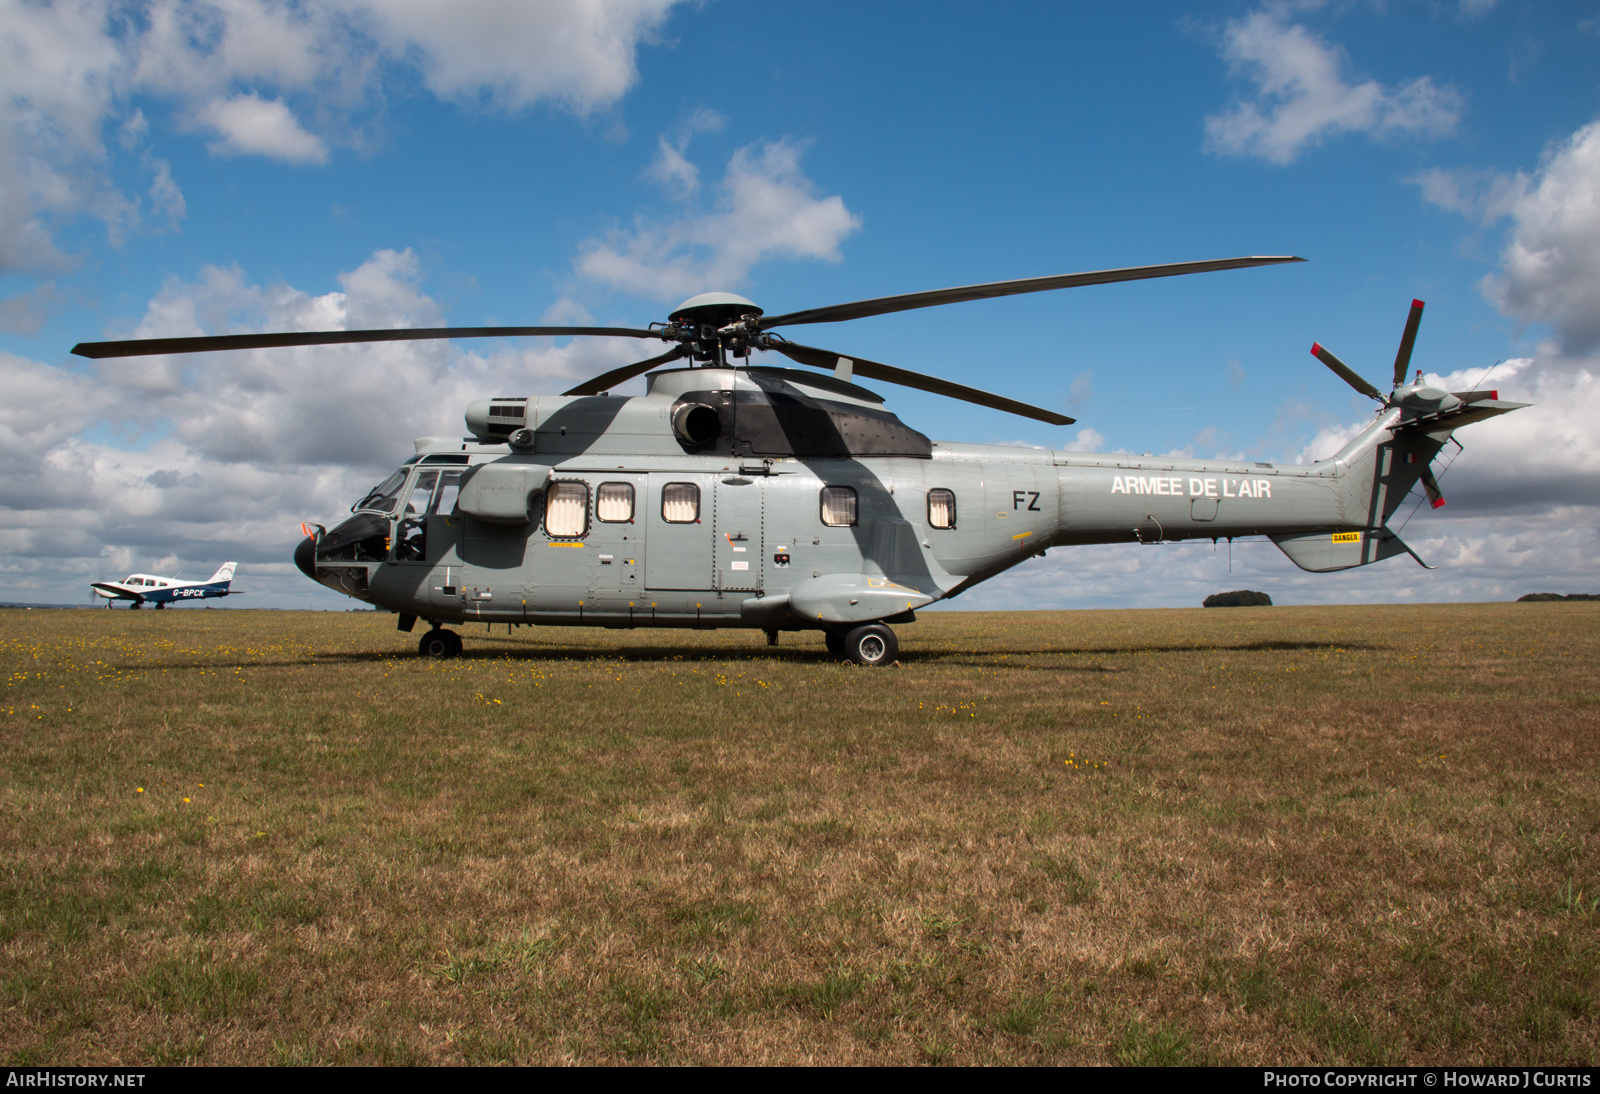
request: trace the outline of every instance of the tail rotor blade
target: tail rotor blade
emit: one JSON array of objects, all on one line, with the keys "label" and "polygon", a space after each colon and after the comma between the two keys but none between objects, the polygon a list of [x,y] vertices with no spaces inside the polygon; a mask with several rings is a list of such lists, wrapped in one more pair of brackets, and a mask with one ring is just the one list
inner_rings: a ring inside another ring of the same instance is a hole
[{"label": "tail rotor blade", "polygon": [[1424,468],[1421,475],[1421,480],[1432,508],[1436,510],[1445,506],[1446,501],[1434,476],[1429,468]]},{"label": "tail rotor blade", "polygon": [[1357,391],[1380,401],[1384,400],[1382,393],[1356,373],[1330,351],[1315,342],[1310,352]]},{"label": "tail rotor blade", "polygon": [[1405,381],[1425,302],[1413,299],[1395,362],[1393,387],[1398,388]]}]

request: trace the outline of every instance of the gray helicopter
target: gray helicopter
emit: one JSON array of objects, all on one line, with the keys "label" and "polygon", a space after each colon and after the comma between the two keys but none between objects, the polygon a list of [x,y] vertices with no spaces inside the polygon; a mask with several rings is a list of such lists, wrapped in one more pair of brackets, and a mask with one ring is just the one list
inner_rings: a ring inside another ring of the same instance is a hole
[{"label": "gray helicopter", "polygon": [[[1291,255],[1127,268],[968,286],[873,299],[769,317],[751,301],[725,292],[697,295],[650,328],[556,327],[435,328],[279,333],[84,343],[71,352],[92,358],[396,340],[526,336],[618,336],[671,343],[665,353],[604,373],[558,396],[481,398],[466,409],[467,438],[419,438],[415,454],[332,527],[308,524],[293,559],[308,578],[397,614],[404,633],[425,619],[419,654],[442,659],[460,654],[462,639],[444,623],[761,629],[773,645],[782,631],[821,630],[832,653],[866,666],[894,663],[899,647],[892,626],[1054,546],[1266,535],[1302,570],[1328,573],[1411,553],[1386,523],[1419,482],[1435,507],[1445,504],[1430,466],[1459,427],[1520,408],[1491,391],[1448,392],[1405,379],[1424,304],[1413,301],[1387,396],[1318,344],[1311,351],[1346,382],[1380,403],[1374,420],[1335,455],[1310,465],[1078,453],[935,441],[902,423],[859,378],[903,385],[1062,426],[1074,418],[927,375],[789,341],[772,330],[1045,290],[1304,261]],[[755,350],[775,352],[822,374],[751,364]],[[611,398],[608,390],[646,372],[646,395]]]}]

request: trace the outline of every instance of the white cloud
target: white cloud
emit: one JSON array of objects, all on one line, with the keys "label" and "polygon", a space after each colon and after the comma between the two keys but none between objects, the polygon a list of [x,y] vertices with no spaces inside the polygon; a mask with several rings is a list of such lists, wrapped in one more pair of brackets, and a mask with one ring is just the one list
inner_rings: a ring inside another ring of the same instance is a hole
[{"label": "white cloud", "polygon": [[[469,4],[430,0],[151,0],[130,7],[117,0],[0,0],[0,275],[47,275],[71,264],[55,244],[56,226],[79,215],[103,221],[114,242],[149,211],[168,219],[182,217],[182,194],[167,165],[144,150],[157,136],[132,99],[144,95],[171,104],[180,123],[210,129],[219,137],[210,147],[216,155],[257,155],[296,164],[321,164],[333,148],[359,142],[363,114],[376,108],[385,86],[413,71],[438,96],[514,111],[547,99],[583,116],[608,107],[629,90],[637,77],[633,56],[652,39],[678,0],[490,0]],[[154,181],[146,198],[124,191],[118,156],[141,159]]]},{"label": "white cloud", "polygon": [[1094,394],[1092,370],[1085,370],[1075,375],[1070,386],[1066,405],[1069,409],[1078,410],[1085,406],[1094,398]]},{"label": "white cloud", "polygon": [[1451,86],[1436,86],[1428,76],[1391,88],[1370,80],[1352,84],[1342,73],[1349,67],[1343,52],[1300,25],[1287,23],[1279,11],[1269,9],[1229,23],[1224,31],[1222,55],[1234,72],[1242,74],[1256,85],[1254,97],[1236,102],[1229,111],[1206,118],[1206,150],[1218,153],[1258,157],[1279,165],[1293,162],[1305,148],[1341,132],[1362,132],[1377,136],[1400,134],[1439,136],[1452,132],[1463,109],[1462,95]]},{"label": "white cloud", "polygon": [[221,138],[208,146],[215,155],[259,155],[292,163],[321,163],[327,160],[328,150],[324,142],[301,127],[287,106],[279,99],[264,100],[254,93],[212,101],[193,114],[197,122],[217,132]]},{"label": "white cloud", "polygon": [[609,105],[630,89],[638,74],[633,59],[638,46],[652,40],[677,0],[575,0],[529,3],[524,0],[496,0],[467,4],[454,0],[350,0],[349,8],[365,15],[372,33],[392,55],[414,55],[430,90],[443,98],[464,102],[483,98],[509,108],[522,108],[548,97],[583,115]]},{"label": "white cloud", "polygon": [[658,138],[658,154],[646,171],[647,176],[655,179],[675,198],[683,200],[693,196],[698,191],[700,183],[698,167],[687,159],[688,144],[696,133],[719,130],[725,123],[726,117],[703,106],[692,113],[671,137],[663,135]]},{"label": "white cloud", "polygon": [[840,196],[819,196],[816,185],[800,171],[800,148],[786,140],[742,147],[731,157],[712,210],[663,222],[639,219],[632,230],[618,230],[584,245],[575,263],[580,275],[659,300],[674,300],[708,289],[739,288],[755,263],[772,258],[808,258],[839,261],[839,244],[860,226],[861,218],[848,210]]},{"label": "white cloud", "polygon": [[1103,434],[1089,426],[1077,431],[1068,449],[1072,451],[1087,452],[1102,452],[1106,442]]},{"label": "white cloud", "polygon": [[1600,122],[1592,122],[1547,154],[1536,177],[1509,203],[1513,234],[1502,256],[1502,273],[1484,283],[1486,294],[1505,312],[1527,321],[1551,322],[1569,353],[1582,353],[1600,344]]},{"label": "white cloud", "polygon": [[1506,216],[1527,190],[1527,177],[1519,173],[1511,175],[1465,168],[1451,169],[1434,168],[1422,172],[1407,180],[1421,189],[1424,199],[1432,204],[1482,224],[1489,224]]}]

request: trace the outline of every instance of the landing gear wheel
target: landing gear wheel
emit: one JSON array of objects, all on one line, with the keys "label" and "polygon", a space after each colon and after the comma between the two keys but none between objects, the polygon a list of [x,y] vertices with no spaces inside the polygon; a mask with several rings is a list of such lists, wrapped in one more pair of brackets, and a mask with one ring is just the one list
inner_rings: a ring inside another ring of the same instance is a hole
[{"label": "landing gear wheel", "polygon": [[853,662],[860,665],[881,666],[894,663],[898,657],[898,642],[891,629],[881,624],[869,624],[850,631],[844,638],[844,654]]},{"label": "landing gear wheel", "polygon": [[838,657],[846,657],[845,641],[844,636],[841,632],[834,630],[825,630],[825,639],[826,647],[830,653]]},{"label": "landing gear wheel", "polygon": [[462,651],[462,640],[454,631],[436,628],[425,633],[419,643],[418,651],[420,656],[436,659],[445,659],[459,656]]}]

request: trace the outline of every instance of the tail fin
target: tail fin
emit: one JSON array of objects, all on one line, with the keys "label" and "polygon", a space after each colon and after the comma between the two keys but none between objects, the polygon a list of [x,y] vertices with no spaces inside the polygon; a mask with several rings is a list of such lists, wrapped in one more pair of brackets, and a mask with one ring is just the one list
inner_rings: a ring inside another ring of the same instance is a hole
[{"label": "tail fin", "polygon": [[1529,404],[1499,401],[1495,392],[1448,393],[1414,386],[1402,389],[1367,427],[1330,459],[1338,485],[1340,529],[1269,536],[1299,568],[1312,572],[1329,572],[1367,565],[1401,554],[1410,554],[1422,567],[1431,568],[1386,525],[1390,518],[1419,484],[1435,510],[1446,503],[1430,467],[1457,428],[1521,408]]},{"label": "tail fin", "polygon": [[231,581],[236,569],[236,563],[232,561],[226,561],[210,579],[208,583],[223,582]]},{"label": "tail fin", "polygon": [[1420,485],[1434,509],[1441,508],[1446,502],[1430,467],[1458,428],[1529,405],[1488,398],[1495,393],[1438,393],[1452,404],[1436,411],[1420,412],[1402,402],[1386,409],[1331,459],[1339,482],[1342,521],[1347,527],[1366,528],[1376,533],[1383,528],[1408,496]]}]

